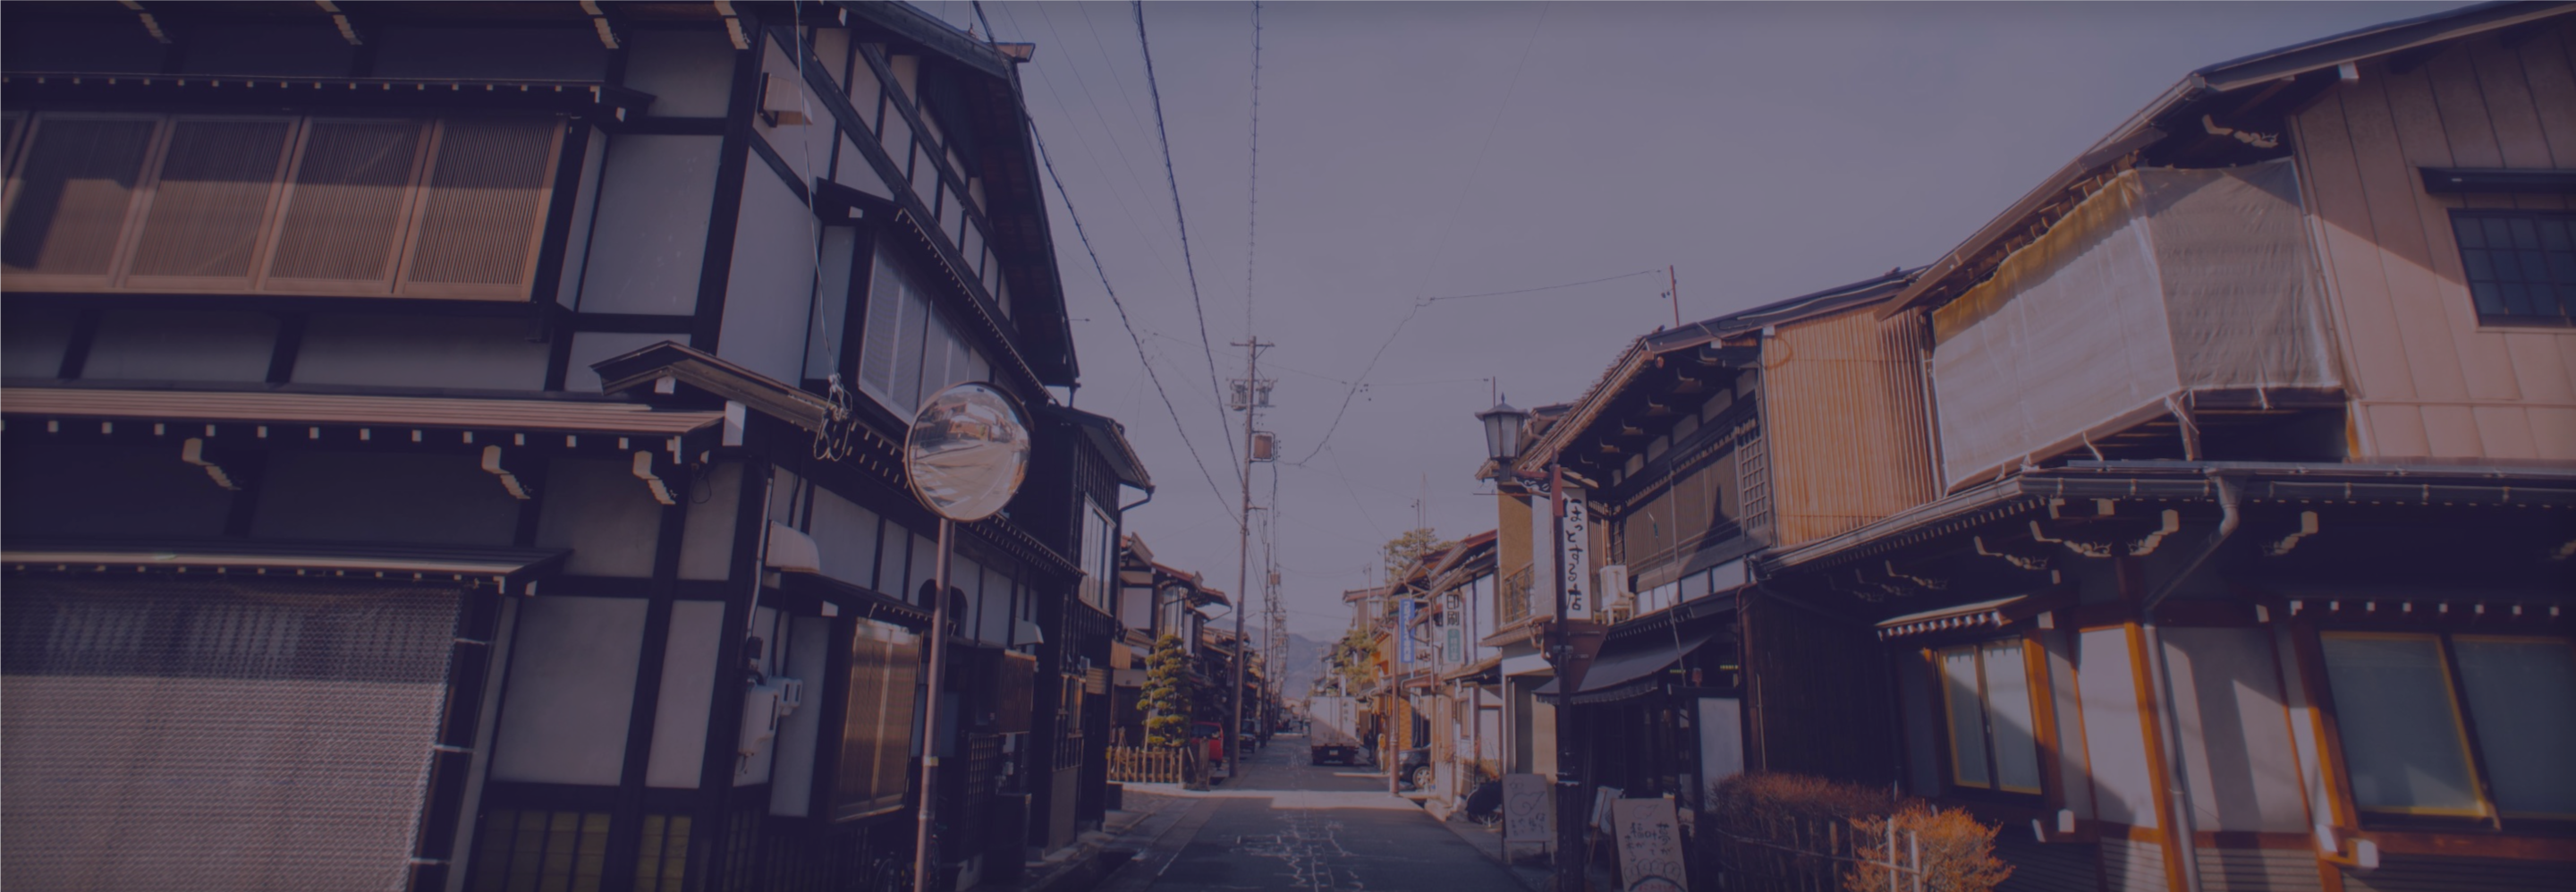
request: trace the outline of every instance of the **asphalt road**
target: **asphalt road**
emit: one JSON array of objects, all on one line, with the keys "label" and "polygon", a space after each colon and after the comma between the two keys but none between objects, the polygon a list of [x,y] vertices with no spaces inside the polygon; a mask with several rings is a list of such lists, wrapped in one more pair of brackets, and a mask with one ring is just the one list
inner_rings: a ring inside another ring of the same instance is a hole
[{"label": "asphalt road", "polygon": [[1521,892],[1522,886],[1509,871],[1491,861],[1413,803],[1388,795],[1386,779],[1365,767],[1308,765],[1305,738],[1282,736],[1251,756],[1243,776],[1169,807],[1187,809],[1148,849],[1101,885],[1102,892],[1195,892],[1199,890],[1277,890],[1281,892],[1486,890]]}]

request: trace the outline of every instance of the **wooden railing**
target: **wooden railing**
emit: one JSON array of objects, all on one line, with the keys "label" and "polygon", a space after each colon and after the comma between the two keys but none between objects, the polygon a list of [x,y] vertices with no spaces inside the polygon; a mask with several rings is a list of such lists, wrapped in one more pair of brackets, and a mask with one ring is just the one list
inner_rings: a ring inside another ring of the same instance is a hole
[{"label": "wooden railing", "polygon": [[1501,582],[1497,612],[1499,626],[1508,626],[1526,619],[1530,613],[1530,597],[1534,582],[1534,565],[1526,565],[1506,576]]},{"label": "wooden railing", "polygon": [[1107,749],[1109,781],[1123,783],[1167,783],[1191,785],[1204,785],[1206,768],[1196,748],[1138,747],[1114,747]]}]

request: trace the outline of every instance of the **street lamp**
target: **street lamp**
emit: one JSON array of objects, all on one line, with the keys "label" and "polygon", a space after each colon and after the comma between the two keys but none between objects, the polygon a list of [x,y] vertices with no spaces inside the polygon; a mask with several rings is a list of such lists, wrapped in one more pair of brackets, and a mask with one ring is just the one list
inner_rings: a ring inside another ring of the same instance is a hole
[{"label": "street lamp", "polygon": [[1475,415],[1484,426],[1488,456],[1500,466],[1506,466],[1517,457],[1522,447],[1522,435],[1529,416],[1527,412],[1517,409],[1499,400],[1493,408]]},{"label": "street lamp", "polygon": [[1583,817],[1578,755],[1575,746],[1577,727],[1572,711],[1572,645],[1566,587],[1564,472],[1552,455],[1545,478],[1524,478],[1511,467],[1522,451],[1529,414],[1498,399],[1495,406],[1476,415],[1484,427],[1489,458],[1495,463],[1497,475],[1547,493],[1551,507],[1555,572],[1555,621],[1548,627],[1547,656],[1558,684],[1558,703],[1554,711],[1558,749],[1556,780],[1556,892],[1583,892],[1585,886],[1584,851],[1580,829]]}]

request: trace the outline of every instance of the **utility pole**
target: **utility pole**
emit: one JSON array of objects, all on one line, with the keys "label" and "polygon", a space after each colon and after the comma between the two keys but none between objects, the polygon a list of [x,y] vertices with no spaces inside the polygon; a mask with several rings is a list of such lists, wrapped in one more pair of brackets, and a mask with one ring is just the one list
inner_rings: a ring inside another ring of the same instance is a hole
[{"label": "utility pole", "polygon": [[[1232,344],[1246,349],[1246,377],[1235,382],[1235,409],[1243,412],[1243,460],[1240,470],[1239,533],[1237,597],[1249,600],[1249,561],[1252,467],[1257,457],[1255,442],[1255,417],[1259,408],[1267,407],[1270,383],[1258,375],[1258,360],[1261,350],[1272,345],[1249,336],[1246,341]],[[1247,666],[1251,653],[1245,627],[1248,604],[1239,604],[1234,611],[1236,655],[1233,664],[1230,719],[1225,738],[1231,742],[1225,751],[1229,777],[1239,776],[1245,736],[1242,732],[1244,692]]]}]

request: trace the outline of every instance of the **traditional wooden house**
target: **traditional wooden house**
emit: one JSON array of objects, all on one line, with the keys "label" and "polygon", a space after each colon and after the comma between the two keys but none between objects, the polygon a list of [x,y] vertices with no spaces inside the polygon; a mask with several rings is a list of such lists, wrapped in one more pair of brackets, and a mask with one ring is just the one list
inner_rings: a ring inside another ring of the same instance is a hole
[{"label": "traditional wooden house", "polygon": [[1904,788],[2000,822],[2016,886],[2037,889],[2564,889],[2576,864],[2576,772],[2576,642],[2570,635],[2576,529],[2576,255],[2567,248],[2576,171],[2576,10],[2562,3],[2477,5],[2313,41],[2197,70],[1885,302],[1877,317],[1915,325],[1933,417],[1880,443],[1931,452],[1940,499],[1757,559],[1755,576],[1770,594],[1873,621],[1890,667]]},{"label": "traditional wooden house", "polygon": [[[1121,539],[1116,597],[1119,633],[1108,663],[1113,672],[1112,714],[1112,745],[1129,747],[1144,746],[1146,712],[1139,706],[1157,641],[1168,635],[1178,640],[1192,665],[1194,681],[1205,681],[1204,635],[1209,627],[1206,608],[1231,605],[1224,593],[1204,585],[1202,576],[1158,563],[1141,537],[1130,533]],[[1201,710],[1196,713],[1202,719],[1211,714]]]},{"label": "traditional wooden house", "polygon": [[[1003,878],[1098,820],[1107,711],[1092,709],[1117,630],[1093,581],[1107,577],[1124,489],[1151,486],[1113,423],[1050,398],[1077,373],[1014,65],[1029,47],[986,44],[902,4],[11,4],[3,11],[6,187],[0,306],[5,312],[6,572],[0,882],[12,887],[744,889],[892,888],[909,868],[921,757],[942,757],[940,886]],[[969,379],[990,382],[1024,407],[1033,446],[1025,486],[1001,516],[960,527],[951,581],[952,705],[941,728],[918,728],[936,524],[905,487],[899,448],[921,397]]]},{"label": "traditional wooden house", "polygon": [[[1922,398],[1913,319],[1881,321],[1870,310],[1912,281],[1904,270],[1656,333],[1635,341],[1584,397],[1532,425],[1512,466],[1486,468],[1502,487],[1502,562],[1529,561],[1505,573],[1496,643],[1509,646],[1499,663],[1506,681],[1529,671],[1543,684],[1514,688],[1509,736],[1526,769],[1550,774],[1554,749],[1550,703],[1569,700],[1578,711],[1585,782],[1698,804],[1718,780],[1744,770],[1788,771],[1881,782],[1890,775],[1885,717],[1873,714],[1883,669],[1865,624],[1767,594],[1748,584],[1747,559],[1841,532],[1929,498],[1928,451],[1918,436]],[[1566,679],[1546,676],[1533,625],[1553,609],[1556,583],[1565,585],[1578,631],[1572,696],[1560,697]],[[1535,483],[1562,474],[1570,561],[1562,581],[1550,579],[1555,550],[1544,545],[1557,528],[1549,497]]]},{"label": "traditional wooden house", "polygon": [[1452,809],[1481,782],[1499,779],[1507,743],[1502,715],[1499,650],[1483,641],[1496,630],[1495,530],[1460,539],[1428,566],[1425,604],[1416,639],[1430,662],[1427,717],[1432,732],[1426,778],[1414,784],[1429,791],[1436,802]]}]

